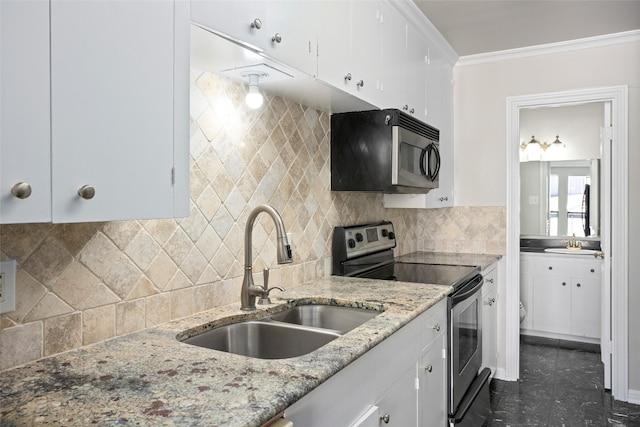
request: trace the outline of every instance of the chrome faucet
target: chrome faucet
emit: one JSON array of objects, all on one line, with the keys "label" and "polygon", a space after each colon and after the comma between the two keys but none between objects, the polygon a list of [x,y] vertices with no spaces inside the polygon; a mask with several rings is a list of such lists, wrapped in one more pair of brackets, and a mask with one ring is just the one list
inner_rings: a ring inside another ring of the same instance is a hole
[{"label": "chrome faucet", "polygon": [[278,264],[292,263],[292,257],[291,248],[288,241],[284,225],[281,217],[277,211],[272,207],[268,205],[260,205],[252,210],[247,220],[245,231],[245,254],[244,277],[241,292],[241,310],[250,311],[256,309],[255,301],[257,296],[264,298],[268,297],[270,289],[256,286],[253,281],[252,272],[252,233],[254,224],[257,216],[262,212],[269,214],[275,223],[277,236],[277,260]]}]

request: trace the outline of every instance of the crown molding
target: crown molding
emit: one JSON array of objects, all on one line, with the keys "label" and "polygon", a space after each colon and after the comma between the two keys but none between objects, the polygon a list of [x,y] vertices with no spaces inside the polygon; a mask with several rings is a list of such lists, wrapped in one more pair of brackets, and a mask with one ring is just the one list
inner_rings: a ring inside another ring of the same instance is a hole
[{"label": "crown molding", "polygon": [[459,57],[456,66],[465,66],[476,65],[506,60],[523,58],[586,49],[615,45],[640,41],[640,30],[629,31],[567,41],[547,44],[521,48],[463,56]]}]

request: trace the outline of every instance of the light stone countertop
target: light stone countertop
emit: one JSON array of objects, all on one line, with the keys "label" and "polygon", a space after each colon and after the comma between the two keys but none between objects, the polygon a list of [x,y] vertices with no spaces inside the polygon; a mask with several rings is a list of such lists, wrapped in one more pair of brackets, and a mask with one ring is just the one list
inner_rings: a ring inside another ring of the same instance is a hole
[{"label": "light stone countertop", "polygon": [[[397,282],[390,286],[389,282],[331,276],[290,289],[265,309],[248,314],[239,310],[239,303],[222,307],[152,328],[47,358],[0,373],[0,422],[3,426],[31,426],[35,424],[74,426],[100,425],[261,426],[347,365],[446,296],[452,288],[444,286]],[[289,359],[265,360],[245,357],[184,344],[175,339],[177,334],[183,337],[249,317],[258,318],[288,308],[292,299],[320,303],[353,306],[385,310],[382,314],[309,354]]]}]

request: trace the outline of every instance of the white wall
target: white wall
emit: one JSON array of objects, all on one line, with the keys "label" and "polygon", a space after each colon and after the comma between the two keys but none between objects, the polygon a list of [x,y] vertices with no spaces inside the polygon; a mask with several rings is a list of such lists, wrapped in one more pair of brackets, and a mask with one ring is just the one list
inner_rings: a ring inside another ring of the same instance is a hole
[{"label": "white wall", "polygon": [[536,140],[550,144],[554,141],[557,134],[562,144],[554,144],[545,151],[538,144],[531,144],[519,152],[521,161],[534,160],[573,160],[601,158],[600,147],[600,129],[604,123],[604,103],[596,102],[579,105],[524,109],[520,110],[520,142],[528,142],[534,134]]},{"label": "white wall", "polygon": [[640,259],[640,249],[636,243],[640,238],[640,190],[640,169],[636,166],[640,158],[640,40],[622,44],[539,55],[525,58],[509,59],[474,65],[462,65],[454,67],[454,152],[456,161],[455,180],[456,206],[505,206],[507,197],[506,134],[506,97],[619,85],[629,85],[629,232],[629,265],[629,388],[640,391],[640,313],[636,308],[640,303],[640,265],[634,261]]}]

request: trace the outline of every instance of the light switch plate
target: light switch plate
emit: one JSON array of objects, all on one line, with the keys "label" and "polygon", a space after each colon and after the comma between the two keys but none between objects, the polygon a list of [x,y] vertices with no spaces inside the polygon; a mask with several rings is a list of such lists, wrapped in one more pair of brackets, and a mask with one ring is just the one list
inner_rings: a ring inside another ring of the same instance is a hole
[{"label": "light switch plate", "polygon": [[17,263],[14,259],[8,259],[6,260],[0,261],[0,276],[3,276],[0,280],[0,313],[5,313],[15,311],[15,283]]}]

